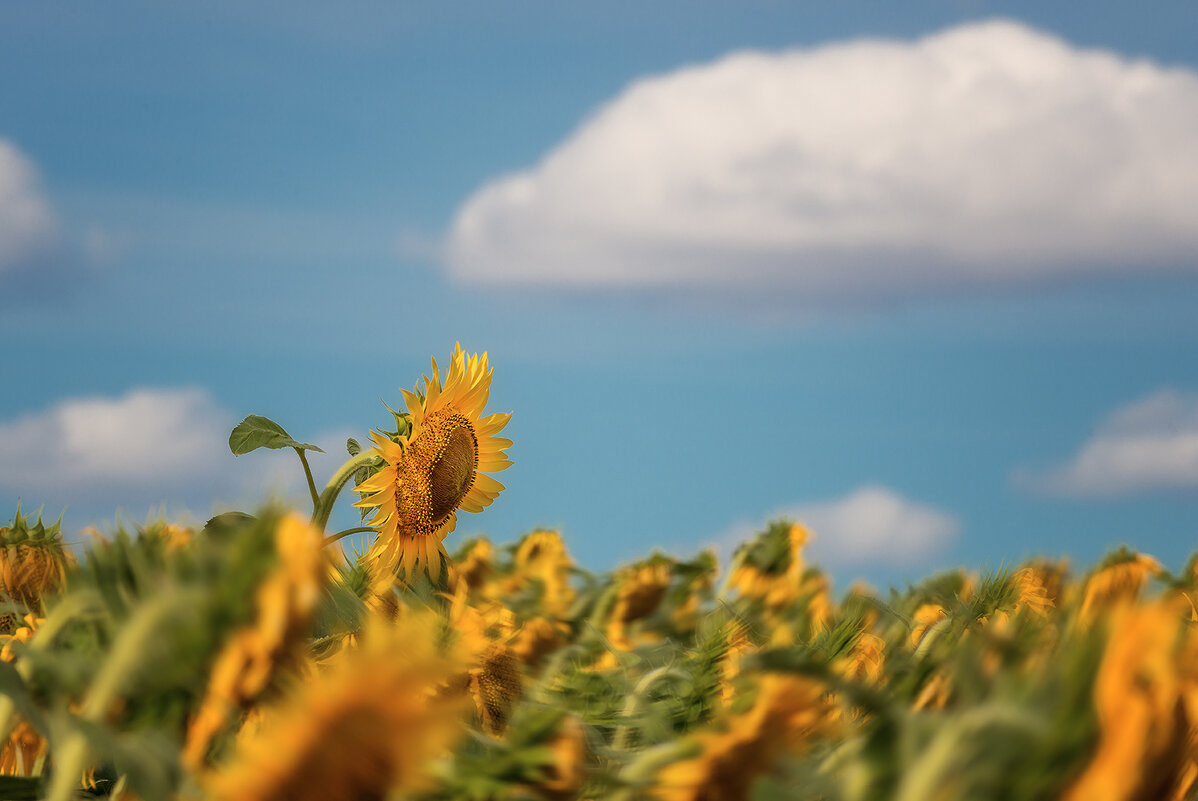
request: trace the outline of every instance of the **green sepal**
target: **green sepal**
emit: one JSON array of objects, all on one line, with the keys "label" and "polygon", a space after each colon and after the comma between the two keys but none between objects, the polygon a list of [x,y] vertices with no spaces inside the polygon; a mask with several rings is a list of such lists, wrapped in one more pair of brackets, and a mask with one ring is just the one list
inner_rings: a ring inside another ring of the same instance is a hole
[{"label": "green sepal", "polygon": [[322,449],[314,445],[295,441],[280,425],[269,419],[258,415],[249,415],[232,430],[229,439],[230,450],[235,456],[251,452],[259,448],[280,449],[290,447],[300,450],[310,450],[323,453]]}]

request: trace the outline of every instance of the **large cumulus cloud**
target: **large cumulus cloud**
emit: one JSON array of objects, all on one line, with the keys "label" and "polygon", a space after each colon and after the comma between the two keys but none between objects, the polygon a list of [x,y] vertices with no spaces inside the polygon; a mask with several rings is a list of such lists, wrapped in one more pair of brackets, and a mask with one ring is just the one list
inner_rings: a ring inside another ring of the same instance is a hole
[{"label": "large cumulus cloud", "polygon": [[634,82],[531,168],[485,184],[460,207],[446,238],[444,256],[450,276],[465,284],[590,288],[678,288],[782,292],[794,298],[885,296],[942,287],[990,286],[1102,271],[1198,266],[1198,74],[1104,51],[1082,49],[1013,21],[966,24],[912,42],[866,39],[777,53],[745,52]]}]

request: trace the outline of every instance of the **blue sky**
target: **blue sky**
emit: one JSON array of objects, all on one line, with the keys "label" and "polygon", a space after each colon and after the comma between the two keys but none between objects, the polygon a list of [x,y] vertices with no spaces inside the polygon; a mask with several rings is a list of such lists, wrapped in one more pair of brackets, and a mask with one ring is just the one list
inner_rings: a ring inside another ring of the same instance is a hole
[{"label": "blue sky", "polygon": [[735,540],[777,514],[803,518],[818,536],[814,552],[844,586],[857,575],[884,586],[957,564],[991,568],[1038,554],[1067,556],[1082,568],[1123,542],[1180,569],[1198,539],[1198,22],[1187,2],[1154,4],[1151,14],[1120,4],[872,3],[517,3],[161,4],[5,3],[0,35],[0,287],[0,355],[9,387],[0,397],[0,498],[64,518],[68,532],[166,510],[200,519],[227,505],[254,506],[273,485],[295,492],[299,469],[282,454],[227,455],[227,430],[248,413],[266,414],[331,453],[312,462],[319,478],[337,467],[340,442],[388,422],[384,407],[455,345],[489,352],[496,373],[489,409],[514,412],[507,489],[484,515],[462,514],[458,530],[509,541],[535,526],[560,526],[575,557],[596,570],[661,547],[680,553]]}]

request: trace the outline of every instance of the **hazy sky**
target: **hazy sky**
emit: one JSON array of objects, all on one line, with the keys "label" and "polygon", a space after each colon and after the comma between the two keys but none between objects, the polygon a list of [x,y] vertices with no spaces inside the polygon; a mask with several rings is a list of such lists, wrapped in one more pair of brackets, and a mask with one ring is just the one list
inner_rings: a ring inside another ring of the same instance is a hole
[{"label": "hazy sky", "polygon": [[63,518],[72,539],[83,525],[145,520],[154,508],[200,520],[229,505],[252,509],[274,487],[303,492],[295,456],[227,453],[228,430],[247,413],[265,414],[330,453],[312,458],[319,482],[340,464],[345,439],[389,423],[385,408],[458,343],[489,354],[496,372],[489,410],[513,412],[507,489],[485,514],[460,514],[459,532],[508,541],[537,526],[560,526],[575,557],[596,570],[661,547],[680,554],[734,542],[778,515],[805,520],[818,537],[813,551],[843,586],[857,575],[884,586],[957,564],[990,569],[1037,554],[1064,555],[1081,568],[1123,542],[1180,569],[1198,540],[1198,18],[1187,1],[1151,5],[940,2],[343,3],[114,2],[4,3],[0,11],[0,227],[0,501]]}]

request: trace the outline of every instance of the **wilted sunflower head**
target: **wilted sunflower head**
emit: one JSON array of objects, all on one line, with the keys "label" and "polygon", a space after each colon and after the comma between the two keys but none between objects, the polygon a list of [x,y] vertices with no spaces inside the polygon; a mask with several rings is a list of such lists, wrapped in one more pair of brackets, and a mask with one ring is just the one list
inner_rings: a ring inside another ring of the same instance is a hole
[{"label": "wilted sunflower head", "polygon": [[781,755],[803,751],[814,740],[827,734],[837,727],[835,710],[822,686],[811,680],[794,676],[766,675],[762,680],[754,705],[748,711],[727,718],[723,730],[705,731],[690,735],[689,739],[699,745],[699,755],[669,765],[659,775],[655,795],[664,801],[742,801],[749,798],[754,780],[772,770]]},{"label": "wilted sunflower head", "polygon": [[1193,701],[1195,690],[1194,643],[1185,620],[1188,611],[1173,599],[1136,606],[1118,606],[1105,617],[1112,627],[1095,683],[1093,701],[1102,734],[1089,765],[1064,795],[1064,801],[1101,798],[1140,799],[1190,798],[1195,778],[1194,766],[1198,751],[1194,736],[1196,725]]},{"label": "wilted sunflower head", "polygon": [[526,535],[517,546],[513,559],[514,569],[511,575],[507,577],[505,590],[509,593],[515,592],[530,579],[540,582],[542,589],[540,613],[557,618],[565,615],[575,596],[574,588],[568,583],[573,565],[560,532],[547,530],[537,530]]},{"label": "wilted sunflower head", "polygon": [[802,552],[811,535],[801,524],[780,521],[772,523],[753,541],[741,546],[735,556],[729,584],[746,597],[764,600],[769,607],[776,608],[788,604],[798,596],[805,565]]},{"label": "wilted sunflower head", "polygon": [[261,581],[255,592],[255,617],[228,640],[214,662],[203,702],[190,722],[183,758],[190,767],[198,767],[205,759],[209,745],[235,709],[250,708],[281,670],[296,663],[304,645],[306,632],[329,574],[326,552],[322,550],[322,535],[302,517],[293,513],[282,518],[275,531],[275,545],[279,561],[277,567]]},{"label": "wilted sunflower head", "polygon": [[436,692],[440,682],[463,668],[457,653],[438,648],[440,622],[432,616],[412,614],[393,624],[373,618],[355,646],[341,651],[278,708],[265,710],[262,724],[240,743],[233,761],[203,780],[212,801],[323,801],[346,798],[380,801],[397,792],[411,791],[429,783],[428,763],[446,751],[462,733],[463,698]]},{"label": "wilted sunflower head", "polygon": [[613,614],[613,619],[622,623],[628,623],[646,617],[655,611],[664,597],[671,578],[670,563],[664,560],[652,559],[644,563],[626,568],[619,577],[620,582]]},{"label": "wilted sunflower head", "polygon": [[446,555],[441,541],[456,528],[456,510],[479,512],[491,503],[505,487],[486,474],[510,466],[504,450],[512,441],[496,436],[510,418],[510,414],[480,415],[488,399],[492,374],[485,353],[466,356],[457,344],[444,383],[434,359],[431,379],[424,375],[423,391],[403,393],[408,409],[407,434],[372,432],[375,453],[383,459],[385,465],[357,488],[364,496],[356,505],[374,510],[370,523],[380,532],[372,555],[408,574],[418,569],[438,574]]},{"label": "wilted sunflower head", "polygon": [[42,595],[53,591],[62,583],[67,567],[76,563],[73,555],[65,549],[59,522],[46,527],[39,514],[35,523],[22,516],[18,506],[12,527],[0,527],[0,591],[9,598],[35,611],[40,611]]},{"label": "wilted sunflower head", "polygon": [[493,558],[494,548],[488,539],[480,537],[464,545],[455,557],[451,571],[451,587],[462,581],[470,591],[480,591],[493,572]]},{"label": "wilted sunflower head", "polygon": [[1106,560],[1104,565],[1090,576],[1085,585],[1085,594],[1081,611],[1083,619],[1091,619],[1099,610],[1123,603],[1134,602],[1149,579],[1162,573],[1164,569],[1157,560],[1150,556],[1121,549]]}]

